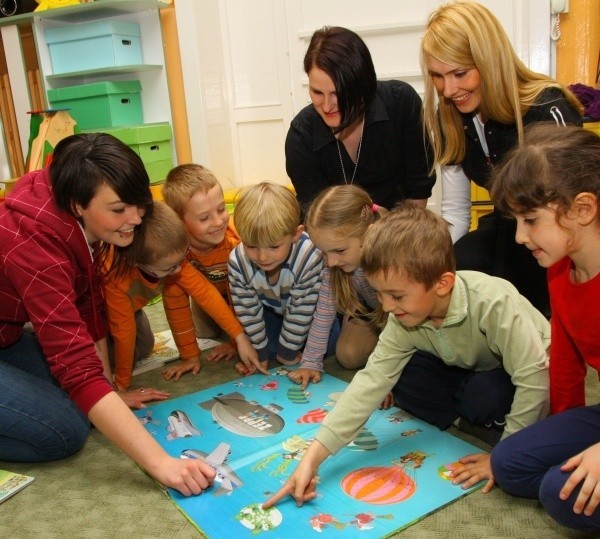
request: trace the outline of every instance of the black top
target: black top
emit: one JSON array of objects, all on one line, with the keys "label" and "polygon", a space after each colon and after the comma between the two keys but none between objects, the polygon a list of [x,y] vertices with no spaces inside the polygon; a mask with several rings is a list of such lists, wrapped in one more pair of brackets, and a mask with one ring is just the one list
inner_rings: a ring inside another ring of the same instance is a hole
[{"label": "black top", "polygon": [[[518,142],[516,124],[504,124],[494,120],[489,120],[484,123],[486,141],[489,152],[489,161],[482,148],[478,133],[474,125],[473,114],[462,114],[466,140],[466,154],[461,166],[467,177],[479,186],[486,187],[490,177],[492,167],[499,162],[512,147],[516,146]],[[523,126],[537,122],[548,121],[562,125],[567,124],[582,125],[582,119],[579,113],[566,98],[560,88],[548,88],[541,93],[536,101],[523,117]]]},{"label": "black top", "polygon": [[[411,85],[401,81],[384,81],[378,83],[376,96],[366,115],[361,150],[353,183],[364,188],[376,204],[389,208],[402,199],[425,199],[430,197],[436,174],[428,175],[432,162],[432,153],[425,141],[421,115],[421,99]],[[304,108],[292,121],[285,142],[286,170],[294,186],[300,204],[305,209],[321,191],[330,186],[344,184],[344,178],[335,137],[311,104]],[[339,144],[348,183],[350,183],[355,167],[343,144]]]}]

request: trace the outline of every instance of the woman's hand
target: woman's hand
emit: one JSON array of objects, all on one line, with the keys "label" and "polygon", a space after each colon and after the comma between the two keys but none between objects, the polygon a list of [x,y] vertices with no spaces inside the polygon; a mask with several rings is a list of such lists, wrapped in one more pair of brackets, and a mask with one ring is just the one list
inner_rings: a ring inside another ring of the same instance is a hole
[{"label": "woman's hand", "polygon": [[300,368],[295,370],[288,373],[288,378],[297,384],[300,384],[302,390],[305,390],[309,382],[316,383],[320,382],[321,378],[321,372],[313,369],[304,368]]},{"label": "woman's hand", "polygon": [[152,388],[142,388],[134,390],[120,391],[117,393],[129,408],[138,409],[146,408],[145,403],[153,401],[160,401],[168,399],[171,395],[166,392]]},{"label": "woman's hand", "polygon": [[597,443],[575,456],[567,460],[565,464],[561,467],[561,471],[566,472],[572,472],[561,490],[560,495],[561,500],[567,499],[578,485],[583,482],[575,503],[573,509],[574,513],[578,514],[582,513],[587,516],[591,516],[597,508],[600,501],[600,443]]},{"label": "woman's hand", "polygon": [[149,471],[153,477],[163,485],[175,489],[185,496],[196,495],[209,488],[214,484],[214,480],[216,473],[214,469],[203,461],[198,459],[177,459],[165,454],[159,465]]},{"label": "woman's hand", "polygon": [[480,453],[466,456],[458,460],[464,466],[451,472],[452,483],[456,485],[462,485],[463,490],[469,488],[481,481],[487,479],[486,483],[482,489],[482,493],[487,493],[493,488],[495,481],[492,472],[489,453]]},{"label": "woman's hand", "polygon": [[186,373],[191,372],[191,374],[195,375],[199,373],[201,369],[201,362],[199,357],[197,357],[184,360],[182,360],[176,365],[169,367],[163,371],[163,377],[165,380],[169,380],[173,379],[177,381]]}]

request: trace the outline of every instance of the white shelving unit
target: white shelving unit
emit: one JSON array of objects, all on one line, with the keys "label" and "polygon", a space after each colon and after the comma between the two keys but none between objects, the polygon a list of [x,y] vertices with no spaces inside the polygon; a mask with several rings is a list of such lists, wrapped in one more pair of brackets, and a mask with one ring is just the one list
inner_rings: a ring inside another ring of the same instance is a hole
[{"label": "white shelving unit", "polygon": [[[7,55],[16,59],[9,68],[21,143],[25,156],[27,149],[29,130],[29,118],[26,111],[32,110],[28,98],[27,80],[22,63],[18,61],[21,54],[18,36],[18,25],[31,22],[35,40],[41,77],[45,96],[48,89],[105,81],[112,82],[139,79],[142,87],[141,95],[144,123],[165,122],[172,123],[167,77],[166,73],[159,10],[167,4],[154,0],[99,0],[63,8],[30,13],[0,20],[0,26]],[[46,28],[58,28],[107,18],[139,23],[143,63],[139,65],[125,66],[88,70],[65,74],[54,74],[45,35]]]}]

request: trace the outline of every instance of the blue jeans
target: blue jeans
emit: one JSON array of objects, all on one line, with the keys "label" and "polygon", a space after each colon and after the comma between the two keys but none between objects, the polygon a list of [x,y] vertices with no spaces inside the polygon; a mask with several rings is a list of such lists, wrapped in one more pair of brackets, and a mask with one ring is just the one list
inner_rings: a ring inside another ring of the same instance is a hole
[{"label": "blue jeans", "polygon": [[34,335],[25,332],[20,340],[11,346],[0,349],[0,460],[16,462],[42,462],[62,459],[75,453],[83,447],[90,429],[90,424],[87,418],[60,388],[51,374],[45,357]]},{"label": "blue jeans", "polygon": [[583,482],[576,487],[568,499],[560,500],[559,493],[572,472],[564,472],[559,469],[565,461],[600,441],[600,405],[596,405],[571,409],[544,419],[502,440],[493,450],[491,456],[492,471],[496,481],[501,488],[510,494],[539,500],[544,508],[556,521],[564,526],[585,531],[600,530],[600,507],[590,516],[573,513],[573,507]]},{"label": "blue jeans", "polygon": [[[269,353],[269,358],[276,358],[280,335],[283,324],[283,316],[278,314],[271,310],[263,307],[263,316],[265,324],[265,331],[267,336],[268,342],[267,348]],[[336,317],[329,336],[326,355],[331,355],[335,353],[336,344],[341,330],[339,319]]]}]

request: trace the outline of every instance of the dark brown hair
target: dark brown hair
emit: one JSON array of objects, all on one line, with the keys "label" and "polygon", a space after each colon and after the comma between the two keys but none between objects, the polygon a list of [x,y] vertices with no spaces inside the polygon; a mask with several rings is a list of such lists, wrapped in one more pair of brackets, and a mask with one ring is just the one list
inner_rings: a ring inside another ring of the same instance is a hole
[{"label": "dark brown hair", "polygon": [[333,132],[341,131],[365,115],[376,94],[377,88],[377,82],[375,70],[371,55],[364,41],[354,32],[346,28],[326,26],[314,32],[304,58],[304,69],[307,74],[314,67],[321,69],[331,78],[335,86],[341,118],[341,123]]},{"label": "dark brown hair", "polygon": [[600,137],[592,131],[576,126],[561,127],[552,123],[542,122],[525,127],[523,143],[508,153],[499,165],[494,168],[489,185],[490,194],[496,208],[506,213],[521,214],[549,204],[557,204],[557,218],[571,208],[574,199],[579,193],[586,192],[593,193],[600,201]]}]

